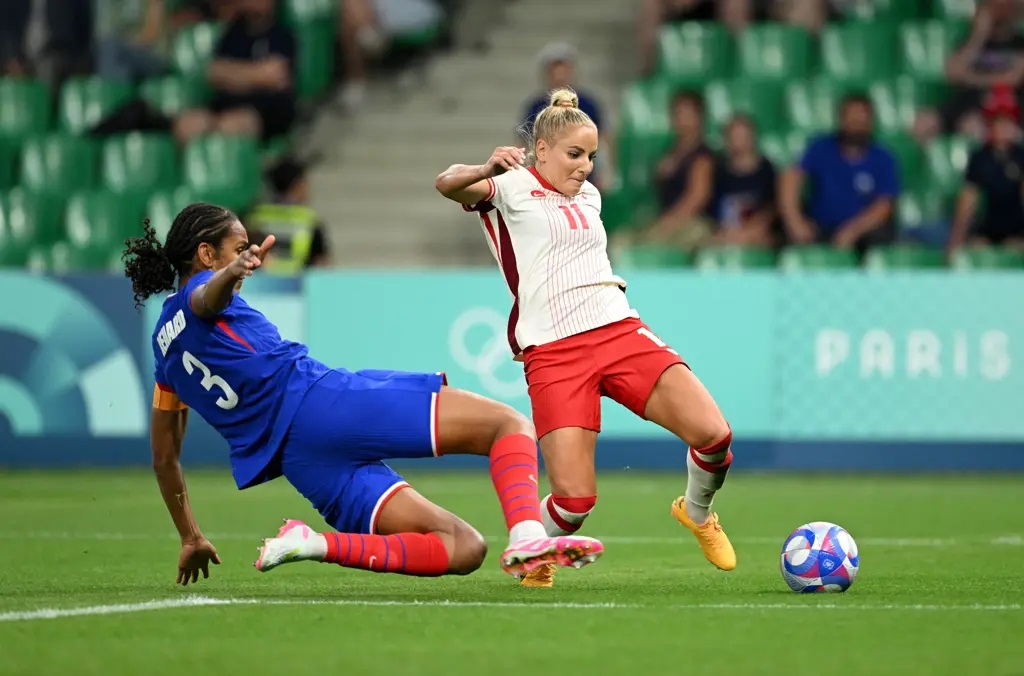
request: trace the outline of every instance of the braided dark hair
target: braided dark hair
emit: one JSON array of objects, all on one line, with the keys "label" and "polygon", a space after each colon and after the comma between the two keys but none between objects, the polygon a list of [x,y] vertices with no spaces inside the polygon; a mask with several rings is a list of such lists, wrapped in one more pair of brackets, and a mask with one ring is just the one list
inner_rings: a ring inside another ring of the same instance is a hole
[{"label": "braided dark hair", "polygon": [[193,203],[181,210],[175,218],[166,238],[165,244],[161,244],[148,218],[143,221],[144,237],[127,238],[122,258],[125,264],[125,276],[131,280],[134,294],[135,305],[139,309],[147,298],[157,293],[174,290],[177,279],[190,273],[198,246],[204,242],[218,247],[237,217],[228,209],[208,203]]}]

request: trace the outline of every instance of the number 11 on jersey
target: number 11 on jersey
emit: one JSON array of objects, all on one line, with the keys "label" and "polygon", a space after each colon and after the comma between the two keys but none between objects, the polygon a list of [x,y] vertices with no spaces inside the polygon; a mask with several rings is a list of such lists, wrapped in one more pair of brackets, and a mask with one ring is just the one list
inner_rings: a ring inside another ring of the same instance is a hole
[{"label": "number 11 on jersey", "polygon": [[568,221],[570,229],[577,230],[581,225],[582,229],[589,229],[589,224],[585,216],[577,203],[567,206],[561,204],[558,208],[565,216]]}]

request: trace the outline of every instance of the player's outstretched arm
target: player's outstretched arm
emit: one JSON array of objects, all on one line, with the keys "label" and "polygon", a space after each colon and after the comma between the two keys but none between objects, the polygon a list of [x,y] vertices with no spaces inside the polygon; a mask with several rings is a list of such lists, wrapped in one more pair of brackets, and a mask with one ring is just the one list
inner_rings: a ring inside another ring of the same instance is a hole
[{"label": "player's outstretched arm", "polygon": [[153,467],[163,499],[181,539],[182,547],[179,558],[176,584],[188,585],[189,581],[196,582],[201,571],[205,579],[209,577],[209,563],[219,564],[220,560],[215,548],[203,535],[193,514],[188,497],[187,489],[180,463],[180,456],[188,418],[188,409],[172,410],[163,410],[154,407],[152,411],[151,428],[151,440]]},{"label": "player's outstretched arm", "polygon": [[189,299],[191,308],[197,316],[209,318],[219,315],[229,304],[238,282],[248,276],[252,275],[254,270],[260,266],[265,256],[275,242],[274,235],[268,235],[261,246],[250,245],[243,251],[228,265],[214,274],[208,281],[195,289]]},{"label": "player's outstretched arm", "polygon": [[525,161],[525,149],[521,148],[501,146],[497,148],[487,162],[482,165],[467,165],[457,164],[450,167],[436,178],[435,185],[436,190],[447,198],[463,204],[474,205],[490,196],[491,189],[486,180],[512,170],[520,169]]}]

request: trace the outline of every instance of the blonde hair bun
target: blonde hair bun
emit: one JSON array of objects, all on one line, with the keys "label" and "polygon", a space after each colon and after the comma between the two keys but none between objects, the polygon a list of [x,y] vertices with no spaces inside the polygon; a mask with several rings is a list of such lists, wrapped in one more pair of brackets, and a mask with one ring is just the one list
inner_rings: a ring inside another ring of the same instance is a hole
[{"label": "blonde hair bun", "polygon": [[556,107],[579,108],[579,97],[573,89],[567,87],[555,90],[551,93],[549,101],[549,107]]}]

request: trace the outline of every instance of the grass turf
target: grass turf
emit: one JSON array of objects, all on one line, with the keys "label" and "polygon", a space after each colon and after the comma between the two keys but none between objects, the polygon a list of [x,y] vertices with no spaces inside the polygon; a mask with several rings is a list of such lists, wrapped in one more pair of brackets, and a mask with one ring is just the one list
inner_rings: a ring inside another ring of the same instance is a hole
[{"label": "grass turf", "polygon": [[[716,505],[739,554],[739,569],[726,575],[707,564],[689,534],[667,514],[682,481],[678,476],[628,473],[602,476],[600,502],[585,532],[604,538],[607,550],[601,561],[580,571],[561,571],[552,590],[520,589],[497,568],[504,526],[486,473],[420,473],[409,477],[422,493],[467,519],[488,536],[492,548],[484,568],[469,577],[426,580],[374,574],[311,563],[288,565],[262,576],[251,567],[260,538],[274,533],[284,515],[323,523],[284,481],[237,493],[227,473],[190,473],[190,491],[200,522],[225,561],[207,579],[185,589],[173,586],[178,546],[152,477],[143,471],[0,474],[0,510],[8,526],[0,536],[0,674],[251,674],[287,671],[292,674],[525,674],[555,671],[576,673],[719,674],[1024,674],[1024,477],[796,476],[734,474]],[[831,520],[849,529],[860,545],[861,573],[851,591],[842,595],[797,595],[788,591],[778,571],[779,549],[788,531],[810,520]],[[87,608],[84,615],[28,620],[22,613],[43,609]],[[159,602],[147,611],[98,613],[97,606]]]}]

